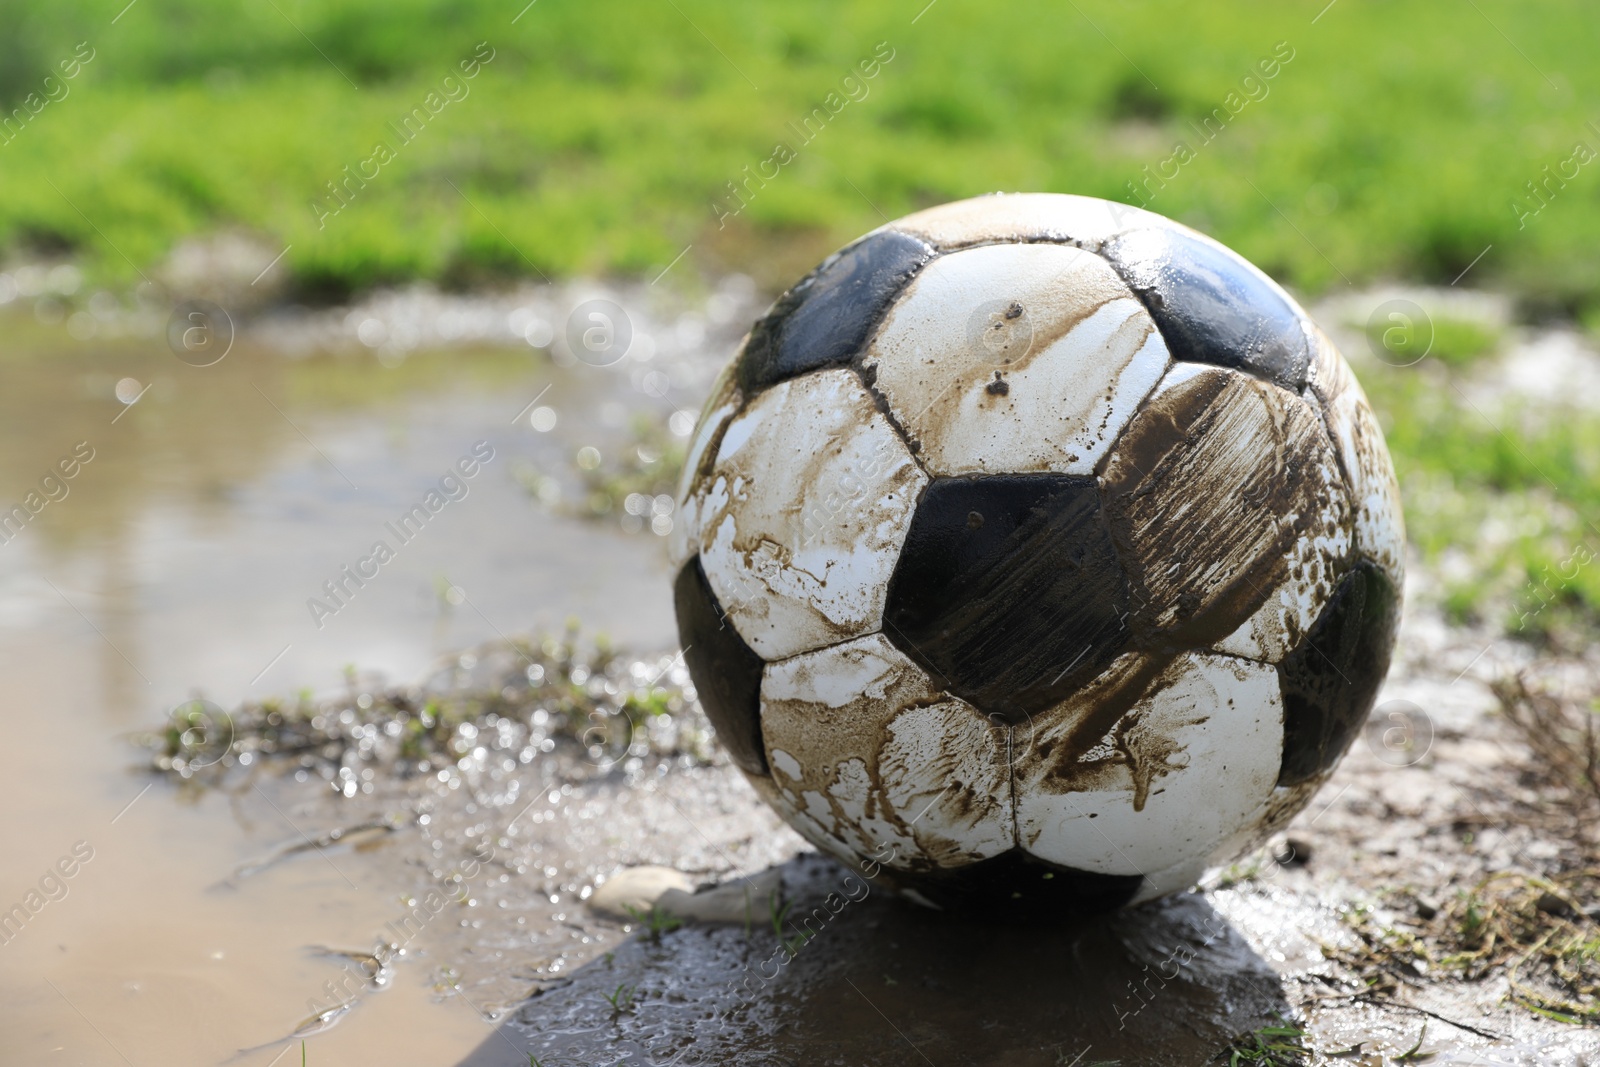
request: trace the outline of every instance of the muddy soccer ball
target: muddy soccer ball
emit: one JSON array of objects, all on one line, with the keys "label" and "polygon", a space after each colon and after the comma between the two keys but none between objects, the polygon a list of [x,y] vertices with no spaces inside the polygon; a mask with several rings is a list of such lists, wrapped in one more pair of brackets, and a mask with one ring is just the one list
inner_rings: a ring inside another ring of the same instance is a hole
[{"label": "muddy soccer ball", "polygon": [[1180,890],[1284,825],[1327,777],[1365,720],[1387,668],[1399,613],[1404,535],[1394,475],[1377,422],[1342,356],[1290,297],[1256,268],[1215,241],[1152,213],[1089,198],[1041,194],[980,197],[909,215],[845,247],[778,299],[717,382],[690,443],[673,539],[677,624],[699,699],[733,760],[798,833],[849,864],[880,869],[905,894],[933,906],[1061,916],[1113,908]]}]

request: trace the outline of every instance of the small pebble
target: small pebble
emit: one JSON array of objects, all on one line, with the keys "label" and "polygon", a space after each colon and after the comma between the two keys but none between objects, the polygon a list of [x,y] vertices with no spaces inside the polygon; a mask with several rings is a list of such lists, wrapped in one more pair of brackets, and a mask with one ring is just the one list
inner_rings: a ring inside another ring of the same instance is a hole
[{"label": "small pebble", "polygon": [[668,915],[686,922],[745,924],[759,925],[768,919],[773,909],[774,899],[781,899],[781,871],[774,868],[750,876],[733,878],[722,884],[702,888],[692,894],[675,889],[668,889],[658,901],[658,906]]},{"label": "small pebble", "polygon": [[597,887],[587,902],[590,908],[602,914],[626,921],[633,921],[637,917],[629,911],[647,914],[667,891],[674,890],[686,893],[692,891],[694,883],[687,875],[672,868],[659,866],[642,866],[621,870]]},{"label": "small pebble", "polygon": [[730,878],[727,882],[696,888],[689,876],[673,868],[657,866],[644,866],[621,870],[597,888],[587,902],[589,907],[599,913],[625,921],[633,921],[657,908],[665,915],[683,922],[757,924],[764,922],[771,912],[775,895],[781,895],[781,873],[776,867],[750,876]]},{"label": "small pebble", "polygon": [[1573,917],[1572,909],[1565,900],[1549,892],[1541,893],[1541,895],[1536,902],[1537,909],[1547,914],[1563,917]]}]

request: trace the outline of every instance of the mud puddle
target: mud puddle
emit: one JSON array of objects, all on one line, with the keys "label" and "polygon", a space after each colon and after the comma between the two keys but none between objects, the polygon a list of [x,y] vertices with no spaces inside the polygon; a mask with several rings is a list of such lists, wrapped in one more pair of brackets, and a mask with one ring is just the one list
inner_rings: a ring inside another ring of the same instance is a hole
[{"label": "mud puddle", "polygon": [[[602,367],[530,345],[380,352],[365,345],[292,357],[243,330],[220,363],[193,367],[168,348],[162,328],[96,331],[89,340],[8,309],[0,415],[0,501],[49,500],[0,546],[0,662],[7,741],[0,749],[0,800],[13,815],[0,830],[0,912],[12,917],[0,935],[0,1063],[216,1063],[295,1028],[335,967],[311,946],[359,950],[394,915],[407,880],[360,868],[415,830],[298,853],[229,886],[233,872],[289,846],[362,822],[326,806],[326,784],[263,776],[241,795],[179,791],[141,768],[128,738],[199,698],[229,709],[245,698],[344,689],[347,671],[411,682],[436,658],[512,632],[562,629],[570,616],[630,647],[660,647],[672,629],[663,515],[627,504],[652,488],[649,458],[685,437],[701,391],[741,329],[710,321],[709,294],[656,312],[635,308],[632,329],[655,343]],[[460,999],[439,1007],[425,972],[413,969],[318,1038],[320,1062],[454,1062],[481,1040],[482,1024]],[[359,584],[345,577],[382,539],[393,554]],[[357,780],[355,798],[376,799],[381,782]],[[574,461],[585,447],[601,460],[591,471]]]}]

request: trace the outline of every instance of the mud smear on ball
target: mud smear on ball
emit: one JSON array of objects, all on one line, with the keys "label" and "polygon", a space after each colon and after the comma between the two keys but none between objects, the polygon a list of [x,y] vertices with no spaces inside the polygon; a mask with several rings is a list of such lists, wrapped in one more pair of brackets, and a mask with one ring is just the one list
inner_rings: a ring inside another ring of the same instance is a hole
[{"label": "mud smear on ball", "polygon": [[[1183,673],[1178,654],[1152,654],[1130,653],[1053,711],[1035,752],[1047,768],[1042,778],[1045,786],[1059,792],[1086,790],[1111,786],[1108,774],[1116,760],[1084,763],[1084,758],[1109,735],[1140,701],[1175,682]],[[1136,808],[1142,811],[1144,795],[1136,796]]]},{"label": "mud smear on ball", "polygon": [[771,780],[793,814],[792,821],[812,843],[847,860],[893,844],[896,867],[920,871],[971,864],[1014,845],[1008,734],[997,734],[973,707],[941,690],[925,672],[879,634],[769,665],[762,686],[762,733],[774,772]]},{"label": "mud smear on ball", "polygon": [[[1144,308],[1104,261],[1081,250],[1053,245],[975,247],[936,259],[918,275],[889,312],[861,363],[910,440],[920,443],[919,459],[934,475],[1045,473],[1087,474],[1167,367],[1166,348]],[[1003,286],[1008,296],[982,302],[973,297],[990,286]]]},{"label": "mud smear on ball", "polygon": [[1343,493],[1328,477],[1337,469],[1316,411],[1297,396],[1238,373],[1190,365],[1174,371],[1136,415],[1103,466],[1100,481],[1112,532],[1134,588],[1133,628],[1143,648],[1159,651],[1209,647],[1225,640],[1259,609],[1268,595],[1290,579],[1289,564],[1297,542],[1325,508],[1334,507],[1337,525]]}]

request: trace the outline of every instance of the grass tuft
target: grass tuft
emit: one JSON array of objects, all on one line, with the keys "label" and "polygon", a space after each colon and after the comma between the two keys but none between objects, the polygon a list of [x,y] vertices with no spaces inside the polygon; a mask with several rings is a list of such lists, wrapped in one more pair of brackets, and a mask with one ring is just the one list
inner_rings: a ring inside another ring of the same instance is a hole
[{"label": "grass tuft", "polygon": [[636,985],[620,984],[611,994],[602,994],[603,998],[611,1005],[614,1015],[618,1015],[634,1011],[635,1007]]},{"label": "grass tuft", "polygon": [[312,769],[345,796],[355,796],[363,769],[373,768],[401,778],[438,772],[457,773],[487,759],[557,758],[570,777],[602,775],[631,757],[711,759],[711,730],[690,693],[675,679],[678,656],[649,661],[627,658],[600,638],[583,647],[575,624],[559,639],[494,641],[460,656],[425,685],[364,690],[351,679],[345,692],[320,699],[305,691],[292,698],[248,702],[228,712],[193,701],[181,706],[164,728],[134,736],[151,753],[150,768],[190,786],[216,786],[242,768],[270,765],[286,770]]},{"label": "grass tuft", "polygon": [[651,941],[659,943],[662,935],[682,926],[682,921],[664,911],[658,906],[653,906],[647,912],[628,906],[624,906],[629,915],[646,927],[646,934]]},{"label": "grass tuft", "polygon": [[788,914],[793,907],[793,903],[786,903],[780,906],[777,893],[773,893],[769,899],[769,917],[774,933],[789,955],[793,957],[814,934],[802,929],[792,935],[785,932],[784,927]]},{"label": "grass tuft", "polygon": [[1227,1067],[1310,1067],[1312,1051],[1305,1043],[1306,1031],[1281,1021],[1279,1025],[1262,1027],[1240,1035],[1218,1055],[1217,1060],[1226,1062]]},{"label": "grass tuft", "polygon": [[1323,954],[1350,969],[1365,988],[1355,998],[1390,998],[1403,984],[1419,985],[1446,971],[1469,983],[1504,978],[1509,1001],[1535,1014],[1571,1024],[1600,1024],[1600,869],[1587,869],[1545,878],[1511,872],[1494,873],[1442,905],[1423,908],[1399,893],[1395,899],[1399,916],[1383,922],[1371,908],[1353,908],[1344,920],[1359,942],[1354,950],[1324,945]]},{"label": "grass tuft", "polygon": [[1579,824],[1593,825],[1600,808],[1600,700],[1586,694],[1576,698],[1554,692],[1534,682],[1526,669],[1500,679],[1492,685],[1503,716],[1533,755],[1527,772],[1568,809]]}]

